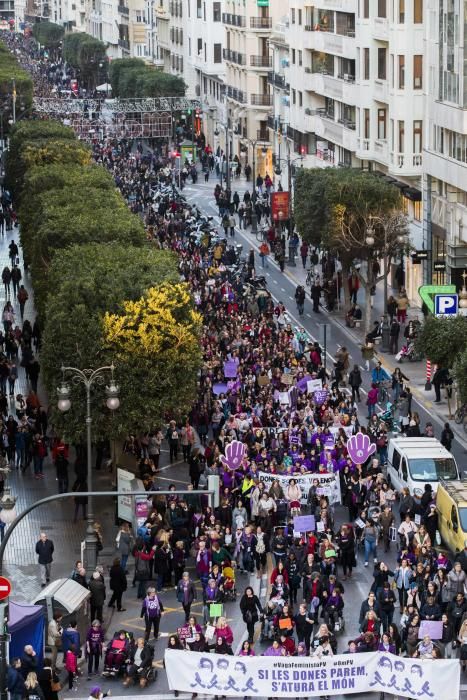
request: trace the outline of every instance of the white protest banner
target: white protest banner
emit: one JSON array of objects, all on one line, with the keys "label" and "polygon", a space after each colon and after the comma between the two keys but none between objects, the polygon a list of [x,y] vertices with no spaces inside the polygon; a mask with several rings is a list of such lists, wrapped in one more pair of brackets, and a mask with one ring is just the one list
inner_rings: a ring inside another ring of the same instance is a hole
[{"label": "white protest banner", "polygon": [[313,379],[307,381],[307,392],[309,393],[313,393],[318,390],[322,389],[322,380],[320,379]]},{"label": "white protest banner", "polygon": [[273,474],[259,471],[258,473],[259,479],[265,483],[268,489],[274,480],[278,480],[284,491],[288,488],[290,480],[294,479],[301,490],[301,503],[306,505],[309,490],[313,484],[317,487],[317,494],[328,496],[330,504],[340,503],[341,499],[340,483],[339,476],[333,473],[321,473],[290,475]]},{"label": "white protest banner", "polygon": [[333,426],[329,426],[329,432],[333,435],[334,439],[342,427],[347,437],[348,438],[352,436],[353,432],[353,427],[351,426],[343,426],[337,427]]},{"label": "white protest banner", "polygon": [[165,666],[170,690],[207,695],[263,697],[316,697],[320,695],[332,696],[359,693],[384,693],[410,698],[457,700],[460,696],[460,665],[458,660],[420,660],[377,652],[317,658],[309,657],[281,657],[275,656],[241,657],[176,650],[165,650]]},{"label": "white protest banner", "polygon": [[287,392],[280,392],[278,393],[278,397],[280,404],[290,405],[290,400],[289,393]]}]

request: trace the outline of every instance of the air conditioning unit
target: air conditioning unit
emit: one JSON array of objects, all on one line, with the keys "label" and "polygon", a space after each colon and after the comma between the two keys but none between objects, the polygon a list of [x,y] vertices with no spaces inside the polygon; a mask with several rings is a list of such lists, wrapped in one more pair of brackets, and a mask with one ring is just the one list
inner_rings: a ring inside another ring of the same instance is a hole
[{"label": "air conditioning unit", "polygon": [[288,67],[289,65],[289,60],[288,58],[285,58],[281,59],[281,66],[284,67]]}]

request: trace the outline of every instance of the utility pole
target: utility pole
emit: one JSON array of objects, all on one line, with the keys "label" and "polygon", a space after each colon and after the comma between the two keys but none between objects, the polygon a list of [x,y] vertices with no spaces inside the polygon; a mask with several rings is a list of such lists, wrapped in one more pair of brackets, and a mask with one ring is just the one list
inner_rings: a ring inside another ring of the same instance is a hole
[{"label": "utility pole", "polygon": [[225,139],[226,143],[225,145],[226,167],[226,174],[225,178],[226,182],[226,189],[230,192],[230,157],[229,138],[229,134],[228,123],[225,126]]}]

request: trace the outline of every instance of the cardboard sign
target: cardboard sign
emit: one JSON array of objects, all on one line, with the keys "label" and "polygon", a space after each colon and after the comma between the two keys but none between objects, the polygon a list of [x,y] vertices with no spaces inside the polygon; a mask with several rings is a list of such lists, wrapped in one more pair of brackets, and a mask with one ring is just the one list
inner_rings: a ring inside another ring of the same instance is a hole
[{"label": "cardboard sign", "polygon": [[209,607],[210,615],[210,617],[221,617],[223,614],[223,605],[219,603],[211,603]]},{"label": "cardboard sign", "polygon": [[260,387],[268,386],[269,385],[271,381],[268,375],[258,375],[257,380]]},{"label": "cardboard sign", "polygon": [[290,618],[282,618],[284,619],[279,619],[279,628],[281,629],[288,630],[292,629],[292,622]]},{"label": "cardboard sign", "polygon": [[330,550],[325,550],[325,558],[332,558],[337,556],[336,551],[333,549],[328,549]]},{"label": "cardboard sign", "polygon": [[290,386],[293,384],[293,375],[289,373],[283,373],[281,376],[281,383],[285,385]]},{"label": "cardboard sign", "polygon": [[303,533],[315,530],[315,519],[313,515],[306,515],[302,516],[295,516],[293,519],[293,523],[294,531],[298,532]]},{"label": "cardboard sign", "polygon": [[443,633],[443,625],[442,621],[432,621],[424,620],[420,622],[420,626],[418,636],[419,639],[423,639],[424,636],[429,635],[432,640],[438,640],[442,639]]},{"label": "cardboard sign", "polygon": [[317,532],[323,532],[325,531],[325,527],[323,522],[322,521],[318,521],[316,524],[316,528]]},{"label": "cardboard sign", "polygon": [[278,399],[281,404],[289,405],[290,403],[290,398],[288,392],[279,392],[279,394]]}]

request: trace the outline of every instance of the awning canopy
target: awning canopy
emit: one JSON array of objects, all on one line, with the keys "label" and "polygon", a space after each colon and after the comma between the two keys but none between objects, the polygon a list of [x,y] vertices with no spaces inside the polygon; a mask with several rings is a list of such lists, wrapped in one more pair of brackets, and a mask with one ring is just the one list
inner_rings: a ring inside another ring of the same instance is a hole
[{"label": "awning canopy", "polygon": [[69,614],[78,609],[83,602],[90,596],[89,590],[85,588],[75,581],[71,579],[62,578],[52,582],[45,587],[32,602],[35,603],[42,603],[48,598],[53,598],[55,602],[62,606]]},{"label": "awning canopy", "polygon": [[403,196],[411,200],[412,201],[421,201],[422,197],[422,193],[417,189],[412,187],[407,187],[402,192]]}]

